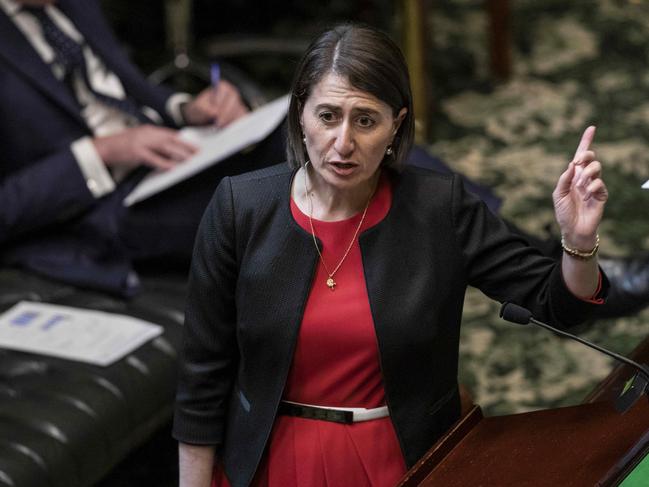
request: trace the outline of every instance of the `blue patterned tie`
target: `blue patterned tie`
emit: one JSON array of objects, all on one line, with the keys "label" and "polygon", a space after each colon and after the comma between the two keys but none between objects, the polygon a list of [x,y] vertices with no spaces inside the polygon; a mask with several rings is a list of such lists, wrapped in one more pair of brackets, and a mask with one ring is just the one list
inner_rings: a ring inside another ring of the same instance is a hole
[{"label": "blue patterned tie", "polygon": [[41,7],[23,7],[23,10],[29,12],[40,24],[45,38],[54,52],[56,61],[64,69],[64,79],[69,84],[72,74],[76,72],[81,75],[88,88],[98,100],[106,105],[119,110],[134,117],[143,123],[151,123],[151,119],[144,115],[138,105],[130,98],[121,99],[106,95],[94,90],[89,80],[82,46],[72,39],[57,26]]}]

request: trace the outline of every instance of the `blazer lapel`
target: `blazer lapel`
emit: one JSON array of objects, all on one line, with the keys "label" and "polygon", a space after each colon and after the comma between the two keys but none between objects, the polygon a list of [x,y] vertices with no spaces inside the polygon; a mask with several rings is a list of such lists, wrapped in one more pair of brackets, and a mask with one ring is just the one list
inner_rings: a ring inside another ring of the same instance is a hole
[{"label": "blazer lapel", "polygon": [[0,58],[4,59],[7,63],[29,83],[33,85],[53,102],[58,105],[70,115],[85,126],[85,123],[80,114],[80,108],[72,94],[63,83],[56,79],[48,65],[44,63],[42,59],[20,31],[6,15],[0,14],[0,43],[3,47],[0,51]]},{"label": "blazer lapel", "polygon": [[277,356],[286,357],[285,368],[280,374],[287,376],[303,315],[318,261],[318,255],[313,244],[312,237],[292,219],[290,207],[290,189],[293,171],[289,171],[283,185],[278,185],[280,193],[279,223],[272,226],[271,248],[267,254],[272,261],[272,267],[278,271],[271,279],[266,280],[254,291],[259,293],[259,298],[255,301],[260,303],[261,309],[260,316],[273,317],[273,320],[265,320],[267,326],[272,326],[273,330],[270,334],[274,343],[271,347],[275,352],[282,351]]}]

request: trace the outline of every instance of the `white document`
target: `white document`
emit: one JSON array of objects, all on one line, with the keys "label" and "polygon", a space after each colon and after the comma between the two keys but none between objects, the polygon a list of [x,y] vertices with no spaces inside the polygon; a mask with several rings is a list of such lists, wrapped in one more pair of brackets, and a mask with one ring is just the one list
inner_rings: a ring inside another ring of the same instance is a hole
[{"label": "white document", "polygon": [[0,348],[4,348],[52,356],[104,366],[110,365],[146,342],[162,333],[162,327],[132,317],[110,313],[49,304],[23,301],[15,305],[0,316]]},{"label": "white document", "polygon": [[643,189],[649,189],[649,180],[645,182],[641,187]]},{"label": "white document", "polygon": [[262,140],[274,130],[286,116],[288,109],[289,95],[285,95],[267,104],[240,118],[221,129],[210,127],[188,127],[181,130],[181,137],[191,143],[197,146],[199,150],[190,158],[167,171],[154,171],[145,177],[124,200],[124,206],[130,206],[178,183],[221,161],[245,148]]}]

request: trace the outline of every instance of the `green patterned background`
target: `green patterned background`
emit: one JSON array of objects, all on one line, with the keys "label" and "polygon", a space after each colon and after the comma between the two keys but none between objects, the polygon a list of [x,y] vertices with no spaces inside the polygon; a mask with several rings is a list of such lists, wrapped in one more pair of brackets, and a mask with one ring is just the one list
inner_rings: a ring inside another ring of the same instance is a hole
[{"label": "green patterned background", "polygon": [[[474,180],[493,186],[504,202],[501,214],[540,237],[556,234],[550,194],[558,177],[573,154],[584,127],[594,123],[598,128],[594,148],[603,164],[610,197],[601,231],[603,254],[621,255],[649,248],[649,192],[639,189],[649,174],[649,2],[604,0],[575,2],[520,0],[511,3],[513,34],[513,75],[508,82],[496,84],[490,80],[487,48],[487,19],[482,0],[434,2],[428,19],[436,112],[433,119],[431,151]],[[503,323],[498,317],[499,306],[472,288],[467,295],[461,345],[461,382],[466,383],[487,414],[502,414],[578,403],[611,369],[613,362],[580,344],[564,341],[545,331]],[[649,310],[630,318],[597,321],[580,330],[585,338],[623,353],[629,353],[649,332]]]},{"label": "green patterned background", "polygon": [[[431,152],[476,181],[492,186],[504,200],[502,214],[522,228],[541,236],[556,235],[550,194],[558,177],[573,154],[583,129],[592,123],[598,126],[594,147],[602,163],[610,197],[601,231],[603,254],[622,255],[649,248],[649,192],[639,189],[649,174],[649,0],[511,0],[513,39],[513,75],[507,83],[494,83],[489,74],[486,0],[428,0],[427,29],[434,110],[429,145]],[[489,414],[503,413],[578,403],[612,368],[610,361],[578,344],[564,342],[544,331],[503,323],[498,317],[499,306],[472,289],[467,296],[461,348],[461,381],[469,386],[477,400]],[[398,2],[378,0],[371,2],[330,2],[327,7],[301,2],[296,10],[278,2],[279,19],[268,20],[268,30],[274,34],[309,39],[327,23],[358,18],[383,27],[400,25]],[[630,318],[600,321],[583,330],[585,337],[622,353],[629,353],[649,332],[649,310]],[[272,97],[286,92],[297,59],[272,56],[236,66],[245,70],[252,67],[251,77]],[[134,52],[150,55],[149,42],[160,56],[160,33],[149,27],[148,34],[135,39]],[[119,10],[136,8],[123,0],[104,0],[108,13],[124,40],[133,30],[120,32]],[[209,2],[195,2],[195,11],[200,20],[211,12],[205,10]],[[197,52],[207,45],[194,28]],[[148,10],[155,2],[148,0],[137,9]]]}]

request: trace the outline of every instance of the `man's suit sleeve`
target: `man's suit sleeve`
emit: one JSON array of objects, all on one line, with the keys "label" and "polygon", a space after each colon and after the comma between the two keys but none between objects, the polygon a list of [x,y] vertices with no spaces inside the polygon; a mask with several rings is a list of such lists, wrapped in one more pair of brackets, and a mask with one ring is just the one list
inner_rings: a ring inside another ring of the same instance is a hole
[{"label": "man's suit sleeve", "polygon": [[[3,92],[2,101],[12,98],[16,100],[0,118],[0,132],[9,140],[0,163],[0,245],[34,232],[66,222],[98,203],[93,195],[69,144],[90,133],[79,125],[38,89],[22,80],[20,73],[13,72],[10,63],[6,73],[7,92]],[[151,107],[162,114],[167,125],[174,126],[174,120],[166,113],[166,103],[173,92],[164,87],[152,85],[128,58],[107,23],[96,0],[61,0],[56,4],[71,19],[106,65],[119,77],[127,92],[140,104]],[[30,156],[40,147],[44,148],[40,156]],[[31,114],[26,126],[23,120],[24,114]],[[49,133],[56,133],[59,140],[54,139]],[[66,117],[60,123],[55,116]],[[61,143],[62,138],[70,142]]]},{"label": "man's suit sleeve", "polygon": [[71,151],[67,148],[53,153],[23,168],[0,178],[0,244],[34,231],[66,221],[94,205],[97,201],[88,188],[87,184]]},{"label": "man's suit sleeve", "polygon": [[[569,291],[563,279],[560,262],[544,256],[536,249],[528,245],[526,241],[511,232],[502,220],[493,214],[482,201],[465,190],[459,177],[454,175],[452,195],[452,214],[456,243],[462,250],[469,284],[478,288],[488,296],[501,302],[510,301],[530,309],[536,318],[564,327],[574,326],[595,313],[597,305],[578,298]],[[603,276],[604,295],[608,286],[607,279]]]},{"label": "man's suit sleeve", "polygon": [[236,321],[235,292],[238,270],[235,246],[235,229],[232,190],[229,178],[225,178],[219,185],[200,225],[195,246],[189,282],[184,329],[183,356],[181,360],[173,434],[180,441],[191,444],[218,445],[222,442],[227,405],[238,364],[238,350],[236,336]]}]

